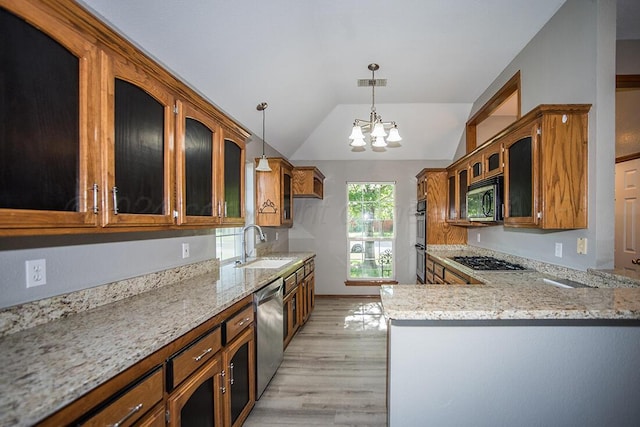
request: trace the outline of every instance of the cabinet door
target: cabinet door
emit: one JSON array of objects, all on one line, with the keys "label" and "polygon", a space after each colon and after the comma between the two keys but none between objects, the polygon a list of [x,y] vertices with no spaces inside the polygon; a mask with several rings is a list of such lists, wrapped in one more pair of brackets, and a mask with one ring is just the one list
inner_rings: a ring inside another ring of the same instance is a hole
[{"label": "cabinet door", "polygon": [[173,135],[173,114],[174,100],[169,91],[147,73],[118,57],[111,58],[103,54],[105,77],[103,83],[103,101],[105,122],[103,126],[105,149],[107,156],[106,188],[102,189],[107,208],[103,218],[108,226],[148,226],[169,225],[173,223],[172,193]]},{"label": "cabinet door", "polygon": [[179,114],[176,125],[176,192],[178,216],[178,224],[197,225],[215,225],[220,222],[214,194],[215,186],[215,168],[220,161],[219,157],[220,153],[217,140],[220,133],[218,124],[210,117],[187,103],[177,102]]},{"label": "cabinet door", "polygon": [[13,7],[15,14],[0,8],[0,159],[0,235],[16,234],[15,228],[31,229],[30,233],[38,233],[37,229],[64,227],[92,227],[98,225],[97,152],[95,130],[97,115],[93,107],[99,100],[99,60],[96,48],[74,31],[42,10],[24,2],[14,2]]},{"label": "cabinet door", "polygon": [[167,406],[169,413],[169,419],[168,426],[175,427],[182,426],[197,427],[222,426],[223,420],[222,413],[221,392],[224,385],[220,383],[222,379],[220,357],[216,356],[204,365],[187,380],[172,392],[167,402]]},{"label": "cabinet door", "polygon": [[307,285],[307,304],[308,318],[315,307],[315,276],[313,272],[308,276]]},{"label": "cabinet door", "polygon": [[504,191],[505,223],[514,226],[535,226],[538,222],[537,207],[538,185],[536,180],[538,163],[537,144],[537,125],[532,128],[528,127],[517,132],[505,143],[505,187]]},{"label": "cabinet door", "polygon": [[470,183],[473,183],[482,180],[484,177],[482,154],[478,154],[471,159],[469,165]]},{"label": "cabinet door", "polygon": [[293,225],[293,206],[292,202],[293,188],[293,179],[292,170],[287,166],[283,164],[281,171],[282,175],[282,184],[281,193],[282,207],[281,211],[282,215],[281,222],[284,225]]},{"label": "cabinet door", "polygon": [[240,142],[240,136],[230,135],[227,138],[226,133],[221,146],[221,158],[223,162],[220,171],[219,195],[217,202],[218,213],[222,224],[235,225],[241,226],[244,225],[244,177],[245,147],[244,142]]},{"label": "cabinet door", "polygon": [[244,421],[255,404],[255,352],[254,329],[253,325],[248,328],[225,348],[223,352],[223,363],[227,381],[224,397],[225,421],[225,426],[240,426]]},{"label": "cabinet door", "polygon": [[447,180],[447,207],[448,205],[447,214],[447,220],[454,221],[458,219],[457,199],[456,182],[456,172],[454,171],[448,175]]},{"label": "cabinet door", "polygon": [[457,203],[459,215],[458,213],[458,220],[467,220],[466,197],[468,189],[468,170],[467,166],[457,170],[457,173],[458,203]]},{"label": "cabinet door", "polygon": [[488,178],[497,175],[501,174],[503,171],[503,148],[501,143],[494,143],[483,151],[483,158],[484,178]]}]

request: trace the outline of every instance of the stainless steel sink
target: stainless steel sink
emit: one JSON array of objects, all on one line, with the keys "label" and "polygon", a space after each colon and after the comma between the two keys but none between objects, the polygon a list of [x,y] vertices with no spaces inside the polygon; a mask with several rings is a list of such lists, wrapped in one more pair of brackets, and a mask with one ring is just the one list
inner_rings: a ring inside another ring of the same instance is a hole
[{"label": "stainless steel sink", "polygon": [[588,288],[589,286],[584,284],[567,279],[555,279],[543,278],[543,283],[547,284],[562,288]]},{"label": "stainless steel sink", "polygon": [[247,268],[260,269],[275,268],[279,268],[295,260],[297,258],[262,258],[251,262],[237,266],[237,268]]}]

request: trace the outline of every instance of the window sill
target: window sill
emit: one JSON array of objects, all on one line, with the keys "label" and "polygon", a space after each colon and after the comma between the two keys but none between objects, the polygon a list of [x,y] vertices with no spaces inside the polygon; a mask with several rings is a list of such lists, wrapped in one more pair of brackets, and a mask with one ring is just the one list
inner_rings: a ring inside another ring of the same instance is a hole
[{"label": "window sill", "polygon": [[395,280],[386,280],[383,279],[379,280],[347,280],[344,282],[345,286],[370,286],[391,285],[395,285],[399,283]]}]

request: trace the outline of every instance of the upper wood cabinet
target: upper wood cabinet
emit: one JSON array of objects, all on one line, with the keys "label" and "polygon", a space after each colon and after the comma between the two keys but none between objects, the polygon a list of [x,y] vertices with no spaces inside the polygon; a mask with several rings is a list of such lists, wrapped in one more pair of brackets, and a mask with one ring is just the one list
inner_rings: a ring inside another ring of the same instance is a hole
[{"label": "upper wood cabinet", "polygon": [[471,169],[465,161],[448,169],[447,184],[447,204],[446,221],[459,224],[468,224],[466,210],[466,196],[469,183],[469,174]]},{"label": "upper wood cabinet", "polygon": [[470,158],[469,165],[469,185],[483,180],[503,173],[503,145],[499,141],[495,141],[485,146],[478,151]]},{"label": "upper wood cabinet", "polygon": [[220,142],[221,134],[220,127],[215,120],[189,103],[178,101],[177,106],[178,113],[176,123],[176,195],[178,216],[177,220],[178,224],[197,225],[216,225],[220,223],[215,195],[217,179],[214,172],[221,161],[220,156]]},{"label": "upper wood cabinet", "polygon": [[98,223],[98,193],[96,116],[95,107],[99,99],[99,81],[92,78],[99,73],[98,49],[63,21],[51,16],[39,6],[17,1],[11,3],[11,12],[0,5],[0,76],[0,91],[3,100],[0,104],[0,219],[0,235],[45,233],[55,231],[56,227],[95,227]]},{"label": "upper wood cabinet", "polygon": [[[269,164],[272,172],[256,172],[256,224],[262,226],[291,227],[293,223],[293,167],[289,162],[282,158],[268,158]],[[260,160],[256,159],[256,164]]]},{"label": "upper wood cabinet", "polygon": [[299,166],[293,168],[293,197],[306,198],[316,198],[323,199],[323,182],[325,178],[318,168],[311,166],[304,166],[298,167]]},{"label": "upper wood cabinet", "polygon": [[521,227],[536,227],[544,229],[575,229],[587,227],[587,213],[588,191],[587,184],[588,166],[587,162],[588,118],[589,105],[541,105],[522,118],[502,139],[505,150],[505,188],[504,195],[505,215],[504,226]]},{"label": "upper wood cabinet", "polygon": [[102,190],[104,205],[103,218],[105,226],[152,226],[173,224],[173,161],[174,99],[170,91],[150,75],[123,58],[103,54],[102,110],[106,112],[103,116],[103,155],[106,159],[103,175],[104,184]]},{"label": "upper wood cabinet", "polygon": [[217,167],[218,173],[217,178],[219,195],[217,199],[219,216],[222,224],[228,225],[243,226],[245,213],[244,199],[245,175],[244,169],[245,159],[245,145],[244,138],[240,133],[227,129],[223,128],[222,135],[221,151],[220,156],[222,163],[221,167]]},{"label": "upper wood cabinet", "polygon": [[0,119],[4,125],[0,133],[0,235],[57,234],[140,230],[244,224],[244,142],[249,134],[199,95],[72,0],[47,1],[33,0],[0,0],[0,65],[2,102],[0,106]]}]

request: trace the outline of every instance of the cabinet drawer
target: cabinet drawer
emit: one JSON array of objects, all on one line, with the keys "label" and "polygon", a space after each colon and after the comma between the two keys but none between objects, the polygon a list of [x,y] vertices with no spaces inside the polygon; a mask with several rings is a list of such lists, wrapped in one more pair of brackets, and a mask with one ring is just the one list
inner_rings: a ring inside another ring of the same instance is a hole
[{"label": "cabinet drawer", "polygon": [[226,334],[226,343],[231,342],[238,334],[252,323],[254,319],[253,305],[249,305],[248,307],[244,309],[240,312],[229,319],[225,322]]},{"label": "cabinet drawer", "polygon": [[305,276],[305,270],[304,266],[302,266],[296,271],[297,281],[299,283],[301,283],[303,280]]},{"label": "cabinet drawer", "polygon": [[449,284],[467,284],[467,279],[461,276],[450,270],[446,269],[444,273],[444,281]]},{"label": "cabinet drawer", "polygon": [[310,274],[310,273],[314,271],[314,261],[312,260],[307,262],[306,262],[304,267],[305,269],[305,276]]},{"label": "cabinet drawer", "polygon": [[429,272],[433,272],[434,270],[434,263],[431,259],[427,259],[426,262],[426,270]]},{"label": "cabinet drawer", "polygon": [[296,285],[297,287],[296,273],[294,273],[284,279],[284,294],[286,295],[295,289]]},{"label": "cabinet drawer", "polygon": [[138,420],[155,405],[163,399],[163,370],[160,368],[155,371],[128,390],[105,408],[82,424],[86,426],[101,426],[110,425],[129,426]]},{"label": "cabinet drawer", "polygon": [[220,350],[222,344],[220,327],[216,329],[199,339],[175,356],[170,359],[168,365],[168,378],[167,389],[170,390],[178,385]]}]

